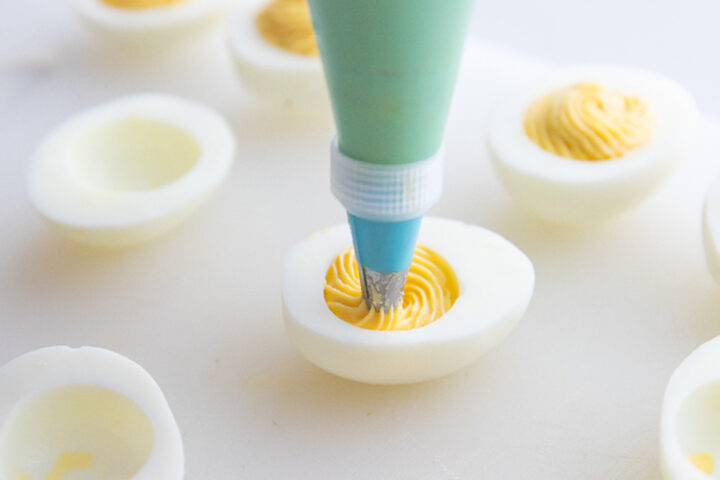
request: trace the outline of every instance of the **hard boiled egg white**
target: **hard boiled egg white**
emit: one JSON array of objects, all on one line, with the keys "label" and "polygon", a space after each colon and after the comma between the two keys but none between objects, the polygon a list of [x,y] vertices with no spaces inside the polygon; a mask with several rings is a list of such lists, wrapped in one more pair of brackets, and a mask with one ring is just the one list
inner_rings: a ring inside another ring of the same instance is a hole
[{"label": "hard boiled egg white", "polygon": [[261,35],[256,25],[257,14],[268,4],[269,0],[249,2],[240,6],[227,24],[227,41],[241,80],[246,87],[266,101],[287,103],[305,111],[330,112],[330,104],[320,58],[316,56],[308,56],[292,52],[268,43]]},{"label": "hard boiled egg white", "polygon": [[[585,67],[555,71],[546,78],[532,83],[499,103],[492,116],[487,138],[488,146],[493,164],[504,186],[519,205],[543,218],[558,222],[587,222],[606,218],[624,211],[644,199],[665,181],[682,158],[689,142],[696,111],[693,99],[681,86],[659,75],[636,69],[608,67]],[[555,90],[582,82],[592,82],[628,95],[638,96],[648,102],[656,121],[654,133],[649,142],[620,157],[597,161],[569,159],[546,151],[531,140],[524,131],[523,122],[526,110],[531,103]]]},{"label": "hard boiled egg white", "polygon": [[0,478],[7,480],[88,479],[123,480],[181,480],[184,472],[184,457],[180,433],[163,393],[150,375],[138,365],[127,358],[104,349],[88,347],[73,349],[61,346],[40,349],[18,357],[0,368]]},{"label": "hard boiled egg white", "polygon": [[531,262],[520,250],[498,235],[479,227],[450,220],[425,217],[417,242],[443,257],[454,271],[459,285],[459,296],[448,312],[427,326],[405,331],[385,331],[369,330],[346,323],[331,312],[324,300],[323,287],[327,270],[336,255],[352,243],[349,228],[345,225],[334,227],[312,236],[292,249],[285,259],[282,284],[285,324],[290,338],[304,356],[319,367],[339,376],[362,382],[382,384],[397,384],[424,381],[448,374],[468,364],[499,342],[511,331],[525,311],[534,287],[534,272]]},{"label": "hard boiled egg white", "polygon": [[698,348],[687,357],[674,372],[666,388],[662,411],[661,428],[661,459],[664,478],[668,480],[699,480],[711,478],[720,478],[720,466],[717,462],[720,458],[720,337],[716,337]]},{"label": "hard boiled egg white", "polygon": [[[230,7],[230,0],[168,0],[162,1],[144,0],[72,0],[72,5],[81,17],[99,30],[118,39],[134,40],[155,39],[168,34],[185,34],[219,16]],[[152,46],[146,44],[144,49]]]},{"label": "hard boiled egg white", "polygon": [[704,207],[703,216],[703,237],[707,263],[709,271],[715,280],[720,284],[720,178],[714,182],[707,195]]},{"label": "hard boiled egg white", "polygon": [[118,246],[140,243],[163,233],[186,218],[202,204],[228,173],[234,157],[234,138],[229,126],[217,113],[202,105],[168,95],[148,94],[125,97],[84,111],[63,122],[44,138],[37,149],[30,169],[28,182],[30,199],[39,213],[62,233],[76,240],[93,245]]}]

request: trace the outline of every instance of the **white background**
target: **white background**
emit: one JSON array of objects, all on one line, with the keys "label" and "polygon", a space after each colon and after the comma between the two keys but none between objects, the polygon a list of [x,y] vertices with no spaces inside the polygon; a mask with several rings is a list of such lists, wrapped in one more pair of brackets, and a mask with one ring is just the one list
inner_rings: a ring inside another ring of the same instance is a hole
[{"label": "white background", "polygon": [[473,25],[473,34],[494,42],[561,63],[607,62],[638,66],[658,71],[682,83],[695,95],[704,111],[720,114],[720,2],[713,0],[613,0],[595,2],[572,0],[478,0]]},{"label": "white background", "polygon": [[[477,50],[463,67],[447,132],[446,192],[431,214],[462,219],[497,231],[530,255],[537,272],[537,289],[526,316],[508,339],[475,365],[436,382],[392,388],[362,385],[330,376],[302,360],[286,339],[281,322],[279,282],[283,251],[315,230],[343,221],[343,211],[328,192],[327,146],[333,128],[262,108],[237,82],[219,37],[188,44],[182,51],[154,58],[102,48],[59,0],[0,3],[0,364],[30,349],[53,344],[105,346],[135,359],[153,374],[165,392],[182,429],[187,455],[187,480],[370,478],[414,479],[653,480],[658,478],[657,430],[663,389],[674,367],[696,346],[720,333],[718,288],[706,272],[700,237],[700,212],[705,191],[718,170],[720,127],[707,121],[701,123],[697,142],[684,165],[666,187],[638,208],[605,224],[582,228],[557,228],[532,219],[516,209],[490,170],[482,139],[488,106],[501,90],[539,68],[527,58],[487,48]],[[229,119],[238,139],[238,158],[226,184],[206,210],[169,236],[139,248],[114,252],[88,250],[59,239],[37,217],[29,206],[23,182],[32,149],[46,131],[76,110],[116,96],[145,89],[166,91],[208,103]],[[619,2],[605,2],[592,12],[589,2],[506,2],[479,2],[473,34],[559,62],[602,60],[652,67],[685,83],[696,94],[703,112],[720,113],[716,89],[717,2]]]},{"label": "white background", "polygon": [[[560,63],[606,62],[633,65],[655,70],[681,82],[697,97],[704,111],[720,116],[720,2],[716,0],[607,0],[600,2],[569,0],[478,0],[472,25],[472,34],[480,38]],[[36,43],[39,37],[67,21],[64,5],[68,0],[0,0],[0,61]]]}]

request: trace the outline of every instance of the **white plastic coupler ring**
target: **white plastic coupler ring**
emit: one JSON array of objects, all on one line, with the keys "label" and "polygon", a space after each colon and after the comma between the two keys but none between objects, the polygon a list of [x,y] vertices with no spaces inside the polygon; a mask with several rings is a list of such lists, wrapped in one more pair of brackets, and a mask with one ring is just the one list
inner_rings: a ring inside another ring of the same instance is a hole
[{"label": "white plastic coupler ring", "polygon": [[350,214],[372,221],[398,222],[412,219],[422,215],[439,200],[442,192],[443,172],[443,147],[431,157],[415,162],[404,164],[376,164],[357,160],[340,153],[336,137],[331,143],[331,191]]}]

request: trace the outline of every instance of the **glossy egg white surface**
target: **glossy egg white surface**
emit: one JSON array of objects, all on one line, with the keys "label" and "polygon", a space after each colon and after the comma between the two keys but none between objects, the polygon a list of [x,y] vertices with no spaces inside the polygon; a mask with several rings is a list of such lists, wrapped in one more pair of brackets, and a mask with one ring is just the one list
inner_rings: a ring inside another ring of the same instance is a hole
[{"label": "glossy egg white surface", "polygon": [[[683,158],[689,142],[696,115],[695,102],[684,88],[666,78],[650,72],[628,68],[598,66],[573,68],[555,71],[545,77],[541,77],[500,101],[492,114],[487,136],[487,143],[493,165],[507,191],[521,207],[543,218],[560,223],[582,223],[605,219],[624,211],[646,198],[666,180]],[[525,111],[531,103],[553,91],[580,82],[593,82],[628,95],[638,96],[647,101],[656,121],[654,132],[649,142],[620,157],[606,160],[590,161],[566,158],[544,150],[526,135],[523,125]]]},{"label": "glossy egg white surface", "polygon": [[518,249],[499,235],[476,226],[451,220],[425,217],[420,231],[418,244],[429,248],[444,258],[455,272],[459,286],[459,296],[448,312],[429,325],[408,331],[373,331],[354,326],[336,317],[328,308],[323,295],[324,278],[333,258],[352,242],[348,225],[337,226],[314,235],[292,249],[285,258],[282,285],[285,325],[291,340],[306,358],[321,368],[336,375],[365,383],[398,384],[425,381],[445,375],[464,367],[505,338],[525,312],[534,288],[534,271],[530,260]]},{"label": "glossy egg white surface", "polygon": [[703,241],[708,270],[715,280],[720,284],[720,179],[717,179],[710,188],[705,201],[703,213]]},{"label": "glossy egg white surface", "polygon": [[[72,5],[79,16],[102,33],[111,35],[113,39],[128,40],[156,40],[169,34],[176,35],[183,35],[188,34],[219,17],[230,8],[232,4],[230,0],[181,0],[168,5],[145,8],[121,8],[109,5],[100,0],[72,0]],[[145,48],[151,47],[146,44]]]},{"label": "glossy egg white surface", "polygon": [[266,101],[288,104],[304,111],[315,111],[330,115],[330,103],[320,57],[307,56],[288,51],[267,42],[260,34],[255,24],[257,14],[269,4],[269,0],[254,0],[239,6],[228,21],[226,27],[227,43],[243,85]]},{"label": "glossy egg white surface", "polygon": [[64,235],[84,243],[103,246],[122,246],[140,243],[162,234],[186,218],[205,202],[227,174],[233,162],[235,147],[233,135],[227,123],[214,111],[202,105],[168,95],[145,94],[125,97],[91,108],[73,116],[51,131],[37,147],[28,177],[29,196],[34,206],[44,219]]},{"label": "glossy egg white surface", "polygon": [[[0,478],[10,480],[77,479],[136,480],[181,480],[184,473],[184,456],[180,432],[165,397],[154,379],[140,366],[122,355],[101,348],[54,346],[39,349],[17,357],[0,368]],[[85,457],[82,466],[62,463],[65,456]]]},{"label": "glossy egg white surface", "polygon": [[[662,410],[661,429],[661,459],[664,478],[668,480],[699,480],[711,478],[720,478],[720,420],[720,337],[716,337],[693,351],[679,366],[673,374],[666,388]],[[709,474],[700,470],[690,461],[690,457],[699,453],[710,454],[714,459],[714,471]]]}]

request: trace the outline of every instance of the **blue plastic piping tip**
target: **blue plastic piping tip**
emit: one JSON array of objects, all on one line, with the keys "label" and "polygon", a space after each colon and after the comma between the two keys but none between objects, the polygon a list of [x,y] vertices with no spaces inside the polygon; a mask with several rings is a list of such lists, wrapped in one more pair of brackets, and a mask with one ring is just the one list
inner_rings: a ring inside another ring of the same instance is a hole
[{"label": "blue plastic piping tip", "polygon": [[423,214],[439,199],[442,189],[442,150],[423,160],[407,164],[391,165],[369,163],[346,156],[339,149],[337,142],[333,141],[331,148],[331,186],[334,194],[346,208],[354,244],[364,298],[369,308],[387,312],[400,304],[407,274],[412,260]]},{"label": "blue plastic piping tip", "polygon": [[422,216],[409,220],[394,222],[372,221],[348,213],[348,219],[352,234],[359,270],[364,298],[369,308],[387,312],[396,307],[401,301],[407,273],[411,263],[421,222]]}]

